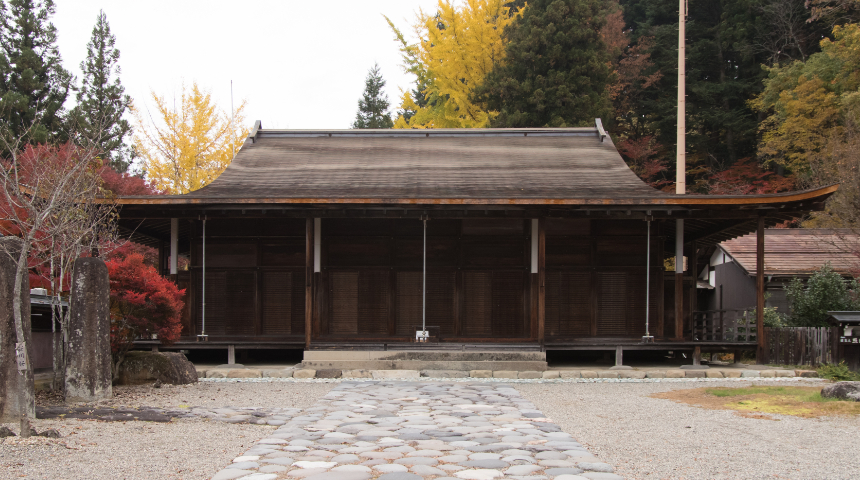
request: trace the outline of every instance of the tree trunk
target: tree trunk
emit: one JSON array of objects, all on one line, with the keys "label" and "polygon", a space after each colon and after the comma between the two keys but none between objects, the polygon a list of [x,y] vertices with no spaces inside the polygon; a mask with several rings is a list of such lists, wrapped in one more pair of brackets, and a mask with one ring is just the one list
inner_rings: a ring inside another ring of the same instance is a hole
[{"label": "tree trunk", "polygon": [[[2,290],[0,296],[4,305],[11,306],[3,316],[0,328],[2,368],[2,389],[4,394],[0,400],[0,416],[4,422],[19,420],[21,425],[21,437],[28,437],[30,433],[30,424],[29,419],[35,417],[34,385],[31,360],[32,352],[30,320],[29,283],[27,266],[28,244],[16,237],[5,237],[0,239],[2,243],[0,265]],[[17,369],[16,344],[25,344],[24,353],[27,368],[21,372]]]}]

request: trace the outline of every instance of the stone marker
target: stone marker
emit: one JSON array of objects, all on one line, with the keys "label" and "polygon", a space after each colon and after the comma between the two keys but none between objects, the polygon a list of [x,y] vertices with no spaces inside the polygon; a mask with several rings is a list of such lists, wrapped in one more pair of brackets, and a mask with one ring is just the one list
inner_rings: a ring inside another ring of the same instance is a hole
[{"label": "stone marker", "polygon": [[[0,423],[18,422],[24,409],[29,418],[35,418],[35,405],[32,394],[25,402],[29,404],[22,408],[19,392],[24,389],[30,393],[35,389],[32,371],[23,375],[18,372],[15,351],[17,339],[14,323],[13,306],[14,281],[17,264],[7,253],[11,253],[16,256],[15,250],[20,251],[20,239],[12,237],[0,238],[3,244],[0,250]],[[31,324],[29,287],[26,276],[21,287],[21,312],[22,324],[29,357],[32,363],[33,357],[33,347],[31,339]]]},{"label": "stone marker", "polygon": [[316,370],[310,369],[301,369],[294,371],[293,376],[295,378],[314,378],[316,374]]},{"label": "stone marker", "polygon": [[109,279],[106,264],[100,258],[78,258],[74,263],[71,285],[69,331],[67,350],[67,364],[65,380],[65,397],[67,401],[78,402],[86,402],[112,397],[112,385],[110,333]]}]

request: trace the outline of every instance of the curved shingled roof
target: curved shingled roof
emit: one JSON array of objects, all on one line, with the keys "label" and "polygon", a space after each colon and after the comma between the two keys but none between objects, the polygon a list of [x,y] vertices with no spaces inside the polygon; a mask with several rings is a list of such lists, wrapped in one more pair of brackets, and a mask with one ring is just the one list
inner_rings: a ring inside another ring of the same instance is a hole
[{"label": "curved shingled roof", "polygon": [[655,198],[671,196],[647,185],[630,170],[600,127],[560,129],[405,130],[379,130],[285,131],[256,129],[224,173],[207,187],[182,196],[188,198],[403,199],[549,199]]}]

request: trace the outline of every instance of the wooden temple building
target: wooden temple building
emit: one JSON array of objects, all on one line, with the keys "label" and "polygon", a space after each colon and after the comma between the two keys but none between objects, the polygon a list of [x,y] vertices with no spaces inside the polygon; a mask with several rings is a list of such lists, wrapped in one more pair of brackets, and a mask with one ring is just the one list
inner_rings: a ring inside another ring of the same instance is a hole
[{"label": "wooden temple building", "polygon": [[[130,239],[160,248],[163,268],[187,291],[183,338],[174,348],[214,348],[393,349],[415,345],[416,331],[426,331],[435,346],[493,346],[500,349],[568,350],[589,349],[733,350],[756,347],[755,325],[709,323],[697,324],[696,288],[698,253],[723,241],[753,232],[821,207],[836,187],[783,194],[739,196],[674,195],[649,187],[629,169],[598,121],[593,128],[539,129],[389,130],[266,130],[257,124],[229,167],[214,182],[190,194],[120,198],[121,229]],[[683,225],[684,275],[667,272],[664,261],[675,256],[677,225]],[[174,260],[187,255],[191,267],[178,272]]]}]

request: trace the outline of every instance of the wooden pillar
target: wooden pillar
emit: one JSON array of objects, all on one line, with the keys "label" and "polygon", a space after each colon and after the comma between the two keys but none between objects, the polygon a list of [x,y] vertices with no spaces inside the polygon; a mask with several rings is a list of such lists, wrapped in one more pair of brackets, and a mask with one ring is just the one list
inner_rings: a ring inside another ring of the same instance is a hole
[{"label": "wooden pillar", "polygon": [[545,232],[546,222],[544,218],[538,220],[538,280],[539,284],[538,295],[538,340],[542,346],[545,340],[545,250]]},{"label": "wooden pillar", "polygon": [[235,346],[233,345],[228,345],[228,359],[227,364],[232,365],[236,363],[235,358]]},{"label": "wooden pillar", "polygon": [[691,332],[693,331],[694,313],[697,309],[697,288],[698,278],[697,249],[697,245],[696,241],[691,241],[689,245],[688,268],[692,282],[689,292],[689,309],[691,314],[689,320],[689,328]]},{"label": "wooden pillar", "polygon": [[158,254],[158,273],[163,276],[167,274],[167,268],[166,270],[167,263],[166,242],[162,241],[159,243]]},{"label": "wooden pillar", "polygon": [[764,235],[765,221],[764,217],[759,217],[757,228],[756,257],[756,305],[757,343],[757,363],[762,363],[764,360],[764,308],[765,304],[764,295],[764,256],[765,240]]},{"label": "wooden pillar", "polygon": [[539,253],[539,219],[531,219],[529,223],[530,225],[530,262],[529,285],[530,320],[529,337],[538,341],[539,309],[538,305],[539,301],[539,267],[538,263]]},{"label": "wooden pillar", "polygon": [[676,252],[675,285],[674,283],[675,293],[674,297],[675,303],[675,335],[674,341],[682,341],[684,332],[683,285],[683,232],[684,224],[683,220],[676,220]]},{"label": "wooden pillar", "polygon": [[693,365],[701,365],[701,347],[697,345],[697,346],[694,347],[693,360]]},{"label": "wooden pillar", "polygon": [[305,312],[305,349],[309,349],[312,336],[312,321],[314,310],[314,297],[313,293],[314,273],[314,219],[309,217],[306,221],[306,267]]},{"label": "wooden pillar", "polygon": [[171,221],[170,247],[169,264],[169,272],[171,281],[175,283],[177,282],[178,270],[178,256],[179,218],[172,218]]},{"label": "wooden pillar", "polygon": [[615,366],[618,367],[623,366],[623,347],[619,345],[620,346],[616,346],[615,362]]},{"label": "wooden pillar", "polygon": [[665,337],[665,277],[663,263],[663,246],[665,241],[664,232],[664,221],[656,220],[656,238],[652,240],[652,270],[657,271],[653,275],[653,283],[652,288],[656,288],[657,307],[656,320],[656,333],[651,334],[657,337]]}]

